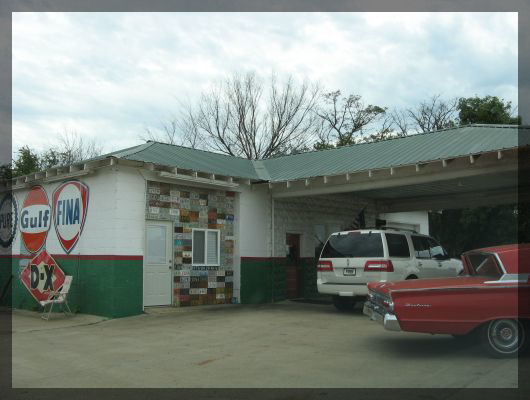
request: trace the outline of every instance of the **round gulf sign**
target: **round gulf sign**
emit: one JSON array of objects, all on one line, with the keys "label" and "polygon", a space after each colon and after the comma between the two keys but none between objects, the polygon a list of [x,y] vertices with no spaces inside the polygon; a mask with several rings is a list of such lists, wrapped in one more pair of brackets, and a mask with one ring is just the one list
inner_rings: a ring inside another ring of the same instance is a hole
[{"label": "round gulf sign", "polygon": [[18,219],[18,207],[16,201],[16,199],[11,192],[7,192],[1,197],[0,204],[0,246],[6,248],[10,247],[16,235]]},{"label": "round gulf sign", "polygon": [[61,245],[67,254],[71,252],[77,243],[82,232],[86,218],[89,196],[89,191],[88,186],[79,181],[70,181],[62,183],[54,192],[52,198],[53,206],[53,220],[58,239]]},{"label": "round gulf sign", "polygon": [[38,185],[32,187],[26,196],[20,214],[20,227],[21,237],[27,250],[32,253],[38,252],[43,246],[46,240],[51,223],[51,210],[46,192],[42,186]]}]

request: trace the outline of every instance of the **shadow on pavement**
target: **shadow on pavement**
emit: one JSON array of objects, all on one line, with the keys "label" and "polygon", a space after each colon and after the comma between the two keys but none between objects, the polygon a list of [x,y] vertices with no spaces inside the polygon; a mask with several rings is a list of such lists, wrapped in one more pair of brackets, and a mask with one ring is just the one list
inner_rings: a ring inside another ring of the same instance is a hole
[{"label": "shadow on pavement", "polygon": [[477,340],[459,340],[449,335],[437,335],[406,333],[407,336],[396,332],[394,337],[388,335],[369,338],[365,343],[367,347],[373,348],[377,348],[379,352],[384,352],[391,356],[402,359],[419,358],[438,358],[442,357],[461,358],[469,359],[469,357],[488,358],[488,356]]}]

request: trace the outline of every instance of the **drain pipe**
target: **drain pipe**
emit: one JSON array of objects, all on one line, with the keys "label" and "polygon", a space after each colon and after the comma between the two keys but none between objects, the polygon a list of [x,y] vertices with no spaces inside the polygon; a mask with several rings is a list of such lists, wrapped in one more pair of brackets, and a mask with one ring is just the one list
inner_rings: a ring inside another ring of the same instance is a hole
[{"label": "drain pipe", "polygon": [[275,256],[274,249],[275,232],[274,215],[274,199],[271,191],[271,247],[271,303],[275,302],[274,301],[274,254]]}]

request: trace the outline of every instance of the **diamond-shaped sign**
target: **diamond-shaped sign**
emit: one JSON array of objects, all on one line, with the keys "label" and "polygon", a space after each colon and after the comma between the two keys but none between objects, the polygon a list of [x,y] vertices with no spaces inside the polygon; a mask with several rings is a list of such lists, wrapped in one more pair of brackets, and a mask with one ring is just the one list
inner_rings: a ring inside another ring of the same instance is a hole
[{"label": "diamond-shaped sign", "polygon": [[49,296],[48,291],[53,290],[58,290],[63,284],[65,280],[65,274],[52,257],[44,250],[31,260],[32,261],[21,271],[21,281],[31,294],[38,302],[47,300]]}]

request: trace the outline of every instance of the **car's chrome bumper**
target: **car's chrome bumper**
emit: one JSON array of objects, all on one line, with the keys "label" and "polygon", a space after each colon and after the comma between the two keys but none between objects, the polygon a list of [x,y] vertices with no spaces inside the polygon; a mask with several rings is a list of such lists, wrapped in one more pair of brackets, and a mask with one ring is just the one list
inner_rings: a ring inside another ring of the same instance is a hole
[{"label": "car's chrome bumper", "polygon": [[363,313],[368,316],[372,320],[379,322],[383,325],[385,329],[392,331],[401,331],[401,328],[397,319],[395,315],[388,313],[386,313],[377,306],[369,301],[366,301],[363,308]]}]

